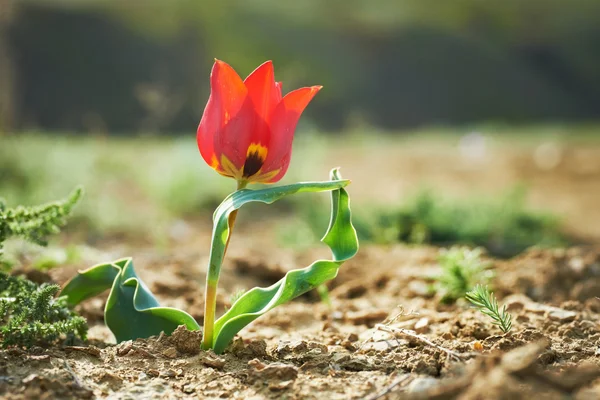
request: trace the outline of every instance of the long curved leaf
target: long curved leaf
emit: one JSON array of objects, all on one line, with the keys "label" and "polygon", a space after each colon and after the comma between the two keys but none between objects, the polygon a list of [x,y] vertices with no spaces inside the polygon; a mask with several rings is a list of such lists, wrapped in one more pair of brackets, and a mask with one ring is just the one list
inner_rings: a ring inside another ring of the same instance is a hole
[{"label": "long curved leaf", "polygon": [[111,289],[104,313],[106,324],[119,342],[157,335],[163,332],[170,334],[180,325],[184,325],[191,330],[197,330],[201,328],[193,317],[183,311],[168,307],[161,307],[148,288],[136,275],[131,258],[125,258],[110,263],[100,264],[79,272],[62,290],[61,296],[66,296],[69,303],[75,305],[84,300],[99,294],[106,290]]},{"label": "long curved leaf", "polygon": [[221,353],[234,336],[247,325],[271,309],[297,297],[329,280],[335,278],[342,263],[355,255],[358,250],[358,239],[351,221],[351,214],[348,195],[344,188],[350,181],[340,179],[338,169],[331,171],[331,182],[310,182],[253,191],[243,190],[233,193],[219,206],[214,215],[215,223],[213,233],[213,244],[212,251],[218,254],[211,254],[211,261],[220,266],[224,247],[229,235],[228,217],[230,213],[248,203],[253,202],[271,203],[285,196],[300,192],[331,191],[332,210],[329,227],[322,241],[329,246],[332,252],[332,260],[318,260],[306,268],[290,271],[278,282],[268,288],[254,288],[242,295],[223,316],[215,322],[213,348],[216,353]]}]

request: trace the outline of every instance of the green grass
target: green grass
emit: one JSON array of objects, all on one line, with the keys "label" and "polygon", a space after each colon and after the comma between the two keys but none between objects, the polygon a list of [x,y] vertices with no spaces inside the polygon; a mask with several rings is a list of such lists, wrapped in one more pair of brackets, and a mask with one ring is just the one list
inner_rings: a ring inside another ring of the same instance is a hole
[{"label": "green grass", "polygon": [[156,233],[161,225],[173,218],[214,206],[230,191],[232,182],[220,179],[203,165],[194,143],[185,140],[93,138],[26,135],[25,136],[4,138],[0,153],[0,192],[9,203],[24,204],[35,204],[41,200],[62,195],[75,185],[80,184],[86,188],[87,195],[75,214],[90,230],[90,234],[119,233]]},{"label": "green grass", "polygon": [[[531,210],[525,206],[526,191],[522,188],[517,188],[502,197],[490,199],[476,197],[467,199],[452,199],[428,190],[421,191],[398,206],[369,205],[362,207],[353,207],[355,226],[361,241],[385,244],[400,242],[414,244],[431,244],[441,246],[447,246],[455,244],[484,247],[490,254],[500,257],[511,257],[532,246],[549,247],[566,246],[570,240],[561,230],[560,220],[550,213]],[[302,248],[315,243],[326,227],[325,206],[312,202],[296,204],[299,216],[294,222],[283,227],[280,232],[280,238],[283,243]]]},{"label": "green grass", "polygon": [[526,209],[525,204],[526,191],[522,188],[517,188],[498,199],[487,199],[475,198],[467,200],[459,200],[447,199],[430,191],[423,191],[397,210],[388,211],[380,216],[378,223],[365,234],[377,241],[385,241],[395,237],[397,241],[419,244],[427,243],[443,246],[456,243],[484,247],[493,255],[505,257],[514,255],[533,245],[549,247],[562,246],[569,242],[560,230],[560,221],[552,214]]}]

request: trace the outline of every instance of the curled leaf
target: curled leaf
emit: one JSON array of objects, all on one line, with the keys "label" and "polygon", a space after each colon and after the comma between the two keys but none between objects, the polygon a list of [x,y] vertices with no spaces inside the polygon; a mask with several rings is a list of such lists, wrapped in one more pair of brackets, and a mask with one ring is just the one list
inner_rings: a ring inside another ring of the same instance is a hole
[{"label": "curled leaf", "polygon": [[75,277],[71,279],[63,289],[60,296],[66,296],[68,304],[75,305],[86,299],[99,294],[110,288],[110,292],[104,312],[105,323],[119,342],[158,335],[162,332],[170,334],[180,325],[184,325],[191,330],[197,330],[201,328],[193,317],[183,311],[168,307],[161,307],[146,285],[136,275],[131,258],[125,258],[110,263],[100,264],[79,272]]}]

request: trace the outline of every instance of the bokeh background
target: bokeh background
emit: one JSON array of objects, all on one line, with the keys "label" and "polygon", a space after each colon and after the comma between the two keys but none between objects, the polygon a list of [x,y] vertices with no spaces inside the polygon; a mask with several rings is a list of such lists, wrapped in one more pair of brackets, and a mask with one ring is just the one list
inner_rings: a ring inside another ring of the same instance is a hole
[{"label": "bokeh background", "polygon": [[214,57],[227,61],[245,75],[266,59],[274,59],[278,75],[287,88],[318,82],[327,88],[310,110],[310,117],[320,129],[340,131],[355,128],[359,122],[388,130],[435,124],[460,124],[481,121],[523,122],[596,120],[600,115],[600,4],[593,0],[573,0],[567,5],[559,0],[485,2],[477,0],[436,1],[432,0],[366,0],[280,2],[275,0],[161,1],[52,0],[24,1],[2,0],[2,20],[3,94],[11,111],[3,115],[4,123],[16,129],[37,128],[80,132],[103,131],[113,134],[140,132],[182,133],[192,131],[205,102],[210,68]]},{"label": "bokeh background", "polygon": [[[306,110],[297,131],[292,165],[285,181],[326,179],[329,168],[340,165],[345,176],[351,178],[358,227],[363,240],[387,243],[395,241],[443,244],[458,242],[479,245],[501,255],[512,255],[528,246],[597,242],[600,238],[600,43],[600,2],[593,0],[506,0],[498,3],[475,0],[396,0],[204,1],[0,0],[0,194],[11,204],[33,204],[64,196],[77,184],[85,185],[87,197],[78,209],[77,229],[87,242],[129,239],[164,245],[193,235],[222,197],[233,189],[233,183],[210,170],[199,156],[193,136],[209,93],[209,73],[214,58],[225,60],[244,77],[265,60],[272,59],[285,91],[319,83],[325,87]],[[287,222],[274,230],[281,241],[296,247],[315,242],[326,223],[327,206],[320,212],[302,196],[278,207],[275,214]],[[265,217],[242,216],[241,226],[269,231]]]}]

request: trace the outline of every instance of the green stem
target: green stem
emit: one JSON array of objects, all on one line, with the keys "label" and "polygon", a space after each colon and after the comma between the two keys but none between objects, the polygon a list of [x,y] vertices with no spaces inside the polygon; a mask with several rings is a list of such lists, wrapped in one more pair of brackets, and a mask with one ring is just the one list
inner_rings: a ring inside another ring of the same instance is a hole
[{"label": "green stem", "polygon": [[[211,263],[207,272],[207,276],[205,290],[205,298],[204,319],[202,348],[206,350],[212,348],[214,333],[214,328],[216,309],[216,303],[218,280],[218,276],[211,279],[211,273],[210,269],[216,268]],[[224,251],[223,258],[225,257],[229,244],[237,216],[238,212],[237,209],[230,213],[228,220],[229,230],[229,236],[228,236]],[[247,181],[238,181],[237,190],[244,189],[247,185]]]}]

